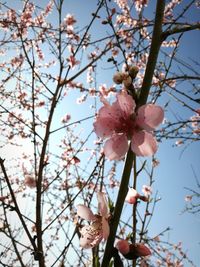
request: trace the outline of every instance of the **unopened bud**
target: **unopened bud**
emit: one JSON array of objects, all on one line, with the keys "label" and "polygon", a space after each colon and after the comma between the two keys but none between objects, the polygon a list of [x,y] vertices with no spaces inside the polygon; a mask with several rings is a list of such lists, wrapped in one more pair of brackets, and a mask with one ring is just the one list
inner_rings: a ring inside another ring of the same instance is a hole
[{"label": "unopened bud", "polygon": [[113,81],[117,84],[121,84],[122,83],[124,78],[124,74],[121,72],[116,72],[113,77]]},{"label": "unopened bud", "polygon": [[125,78],[124,76],[123,83],[126,88],[129,88],[132,84],[132,79],[128,74]]},{"label": "unopened bud", "polygon": [[124,255],[129,253],[130,249],[130,245],[127,240],[120,240],[116,243],[115,247],[116,247],[118,251]]},{"label": "unopened bud", "polygon": [[141,243],[137,243],[135,244],[130,244],[130,249],[129,253],[124,255],[125,258],[128,259],[132,260],[133,259],[137,259],[139,257],[147,256],[151,255],[151,252],[149,248],[143,244]]},{"label": "unopened bud", "polygon": [[134,79],[135,79],[136,76],[139,70],[140,69],[136,66],[131,66],[129,69],[129,74],[133,80]]}]

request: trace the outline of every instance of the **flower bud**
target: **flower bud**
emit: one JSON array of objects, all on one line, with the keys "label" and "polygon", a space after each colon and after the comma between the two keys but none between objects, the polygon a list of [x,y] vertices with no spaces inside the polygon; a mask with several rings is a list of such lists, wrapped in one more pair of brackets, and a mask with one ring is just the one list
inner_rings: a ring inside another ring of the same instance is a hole
[{"label": "flower bud", "polygon": [[141,243],[138,243],[134,244],[130,244],[130,250],[128,254],[124,254],[124,257],[127,259],[131,259],[129,260],[136,259],[139,257],[147,256],[151,255],[151,252],[149,248],[143,244]]},{"label": "flower bud", "polygon": [[129,188],[128,192],[126,196],[125,201],[129,203],[130,204],[134,204],[138,201],[137,200],[140,196],[137,191],[133,188]]},{"label": "flower bud", "polygon": [[136,76],[139,70],[140,69],[136,66],[131,66],[129,69],[129,74],[133,80],[134,79],[135,79]]},{"label": "flower bud", "polygon": [[119,252],[123,254],[123,255],[128,254],[130,249],[130,245],[127,240],[119,240],[116,244],[115,246]]},{"label": "flower bud", "polygon": [[[151,255],[151,252],[149,248],[143,244],[141,243],[137,243],[133,245],[132,243],[133,249],[133,250],[136,256],[140,257],[143,256],[147,256]],[[131,249],[130,250],[131,252]]]},{"label": "flower bud", "polygon": [[124,74],[121,72],[116,72],[113,77],[113,81],[117,84],[121,84],[122,83],[124,78]]},{"label": "flower bud", "polygon": [[132,84],[132,78],[128,75],[124,77],[123,82],[124,86],[127,88],[129,88]]}]

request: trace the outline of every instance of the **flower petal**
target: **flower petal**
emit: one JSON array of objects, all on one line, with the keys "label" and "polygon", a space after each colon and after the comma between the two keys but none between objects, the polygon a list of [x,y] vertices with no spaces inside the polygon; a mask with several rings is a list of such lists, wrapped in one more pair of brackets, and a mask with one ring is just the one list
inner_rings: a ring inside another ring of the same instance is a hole
[{"label": "flower petal", "polygon": [[162,122],[164,118],[164,111],[162,107],[152,104],[147,104],[142,106],[138,109],[136,121],[137,125],[144,129],[148,131],[154,130]]},{"label": "flower petal", "polygon": [[114,120],[113,122],[113,119],[108,118],[104,118],[98,117],[96,121],[95,123],[94,121],[93,127],[94,125],[94,130],[97,136],[101,138],[103,138],[110,137],[113,133],[116,127],[116,124]]},{"label": "flower petal", "polygon": [[85,226],[80,230],[81,235],[80,240],[80,245],[81,247],[86,249],[88,248],[92,248],[98,245],[101,241],[103,237],[102,232],[97,229],[95,224],[95,222],[93,226],[93,224]]},{"label": "flower petal", "polygon": [[80,204],[76,206],[77,210],[77,212],[78,216],[79,216],[84,219],[88,221],[92,221],[96,219],[95,215],[93,213],[87,206]]},{"label": "flower petal", "polygon": [[124,90],[120,92],[117,96],[117,100],[122,111],[122,113],[125,117],[129,117],[133,112],[134,114],[134,112],[136,105],[134,99],[133,100],[132,96],[128,95],[127,91]]},{"label": "flower petal", "polygon": [[105,217],[107,216],[109,212],[108,211],[108,206],[106,198],[104,193],[102,192],[98,192],[97,194],[98,206],[99,214],[100,212],[101,216]]},{"label": "flower petal", "polygon": [[101,108],[100,109],[98,113],[98,117],[103,118],[108,118],[115,121],[116,122],[118,122],[118,120],[121,115],[121,111],[120,107],[118,103],[118,101],[116,101],[111,105],[108,104],[106,105]]},{"label": "flower petal", "polygon": [[138,156],[150,156],[154,154],[157,150],[157,144],[156,140],[151,133],[149,133],[145,131],[138,131],[140,132],[135,132],[132,137],[131,147],[133,152]]},{"label": "flower petal", "polygon": [[94,130],[97,135],[98,136],[102,138],[110,137],[116,129],[117,128],[118,128],[120,124],[119,120],[122,116],[120,107],[117,101],[116,101],[111,105],[107,104],[101,108],[100,109],[97,116],[96,120],[93,125],[94,126]]},{"label": "flower petal", "polygon": [[108,237],[110,232],[110,228],[107,220],[105,217],[102,217],[102,224],[103,238],[105,240],[107,240]]},{"label": "flower petal", "polygon": [[123,135],[115,135],[108,140],[106,142],[104,146],[104,152],[106,157],[111,160],[119,160],[123,158],[128,150],[128,140],[125,134],[121,134]]},{"label": "flower petal", "polygon": [[[80,238],[80,247],[84,248],[85,249],[91,248],[92,247],[91,244],[91,240],[88,239],[88,235],[86,233],[84,236],[83,234]],[[84,226],[83,228],[86,227],[88,226]]]}]

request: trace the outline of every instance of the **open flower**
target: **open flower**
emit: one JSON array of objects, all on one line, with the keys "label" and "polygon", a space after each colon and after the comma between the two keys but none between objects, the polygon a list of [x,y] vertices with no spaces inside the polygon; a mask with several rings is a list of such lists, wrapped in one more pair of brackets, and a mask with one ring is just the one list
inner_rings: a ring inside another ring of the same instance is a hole
[{"label": "open flower", "polygon": [[150,156],[154,154],[157,150],[157,144],[156,140],[152,134],[152,132],[163,120],[164,116],[164,112],[162,108],[153,104],[147,104],[142,106],[135,112],[136,105],[134,100],[124,89],[121,92],[117,94],[117,99],[114,103],[110,105],[105,99],[101,99],[104,105],[99,111],[96,120],[94,124],[94,129],[97,135],[101,138],[106,139],[108,138],[104,146],[104,153],[108,159],[113,160],[119,160],[124,157],[128,150],[128,140],[131,140],[131,148],[134,153],[138,156]]},{"label": "open flower", "polygon": [[102,239],[106,240],[108,238],[110,230],[109,228],[108,219],[109,215],[108,206],[106,199],[105,194],[101,192],[97,192],[98,208],[98,213],[100,214],[93,214],[93,212],[87,206],[80,204],[77,207],[77,214],[82,218],[90,222],[90,224],[88,225],[83,226],[80,231],[81,235],[80,242],[80,246],[83,248],[92,248],[96,246],[100,243]]},{"label": "open flower", "polygon": [[142,191],[147,198],[149,198],[151,196],[152,192],[152,188],[150,186],[144,185],[143,184]]}]

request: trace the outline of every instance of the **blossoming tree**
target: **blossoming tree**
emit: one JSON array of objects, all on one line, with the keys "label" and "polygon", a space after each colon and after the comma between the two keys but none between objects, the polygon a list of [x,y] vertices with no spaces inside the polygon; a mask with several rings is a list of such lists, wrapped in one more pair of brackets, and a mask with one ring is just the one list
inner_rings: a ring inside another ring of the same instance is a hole
[{"label": "blossoming tree", "polygon": [[[132,0],[66,1],[62,0],[38,1],[21,0],[0,2],[0,67],[1,74],[0,89],[0,129],[1,133],[0,220],[0,266],[94,266],[178,266],[194,266],[180,244],[172,244],[162,239],[168,228],[153,236],[147,231],[159,198],[151,191],[154,180],[154,169],[160,164],[155,154],[166,139],[175,139],[175,146],[186,145],[199,140],[200,127],[199,90],[199,63],[195,61],[186,62],[177,56],[184,36],[200,29],[200,24],[190,17],[190,12],[198,12],[199,1],[162,0],[152,1]],[[148,184],[144,184],[141,192],[137,181],[143,174],[148,178]],[[181,114],[176,115],[172,112],[178,106]]]}]

